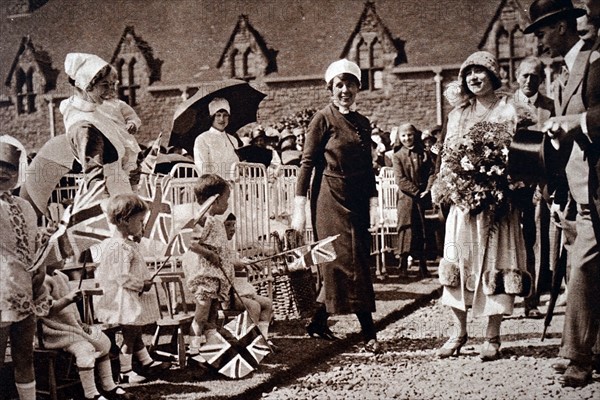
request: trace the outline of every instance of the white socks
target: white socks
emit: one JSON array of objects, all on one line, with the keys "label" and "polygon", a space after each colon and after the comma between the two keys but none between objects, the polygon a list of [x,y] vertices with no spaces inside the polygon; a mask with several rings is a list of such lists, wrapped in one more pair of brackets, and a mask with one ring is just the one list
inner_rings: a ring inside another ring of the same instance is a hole
[{"label": "white socks", "polygon": [[151,365],[154,361],[150,355],[147,349],[144,347],[144,348],[135,352],[136,359],[137,358],[140,362],[143,367],[144,366]]},{"label": "white socks", "polygon": [[116,386],[116,385],[113,379],[112,368],[109,356],[104,356],[96,361],[96,366],[98,371],[98,375],[103,390],[108,391],[112,391]]},{"label": "white socks", "polygon": [[36,384],[35,379],[34,381],[27,383],[16,383],[17,392],[18,392],[20,400],[36,400]]},{"label": "white socks", "polygon": [[99,395],[95,382],[94,372],[94,368],[78,368],[82,387],[84,392],[85,399],[93,399],[97,395]]}]

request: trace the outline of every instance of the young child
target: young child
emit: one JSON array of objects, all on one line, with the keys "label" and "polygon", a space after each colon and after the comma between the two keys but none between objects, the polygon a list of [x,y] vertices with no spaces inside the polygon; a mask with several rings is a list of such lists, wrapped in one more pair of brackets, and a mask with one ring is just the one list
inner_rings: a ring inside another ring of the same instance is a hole
[{"label": "young child", "polygon": [[141,120],[131,106],[118,98],[117,86],[118,82],[118,78],[116,70],[111,66],[108,77],[113,84],[110,88],[110,94],[105,98],[103,103],[98,106],[98,108],[114,121],[125,128],[127,132],[133,135],[137,133],[141,125]]},{"label": "young child", "polygon": [[[229,184],[222,178],[215,174],[205,174],[200,177],[194,189],[198,203],[202,204],[213,195],[218,194],[217,200],[213,203],[206,216],[195,228],[196,240],[184,257],[183,266],[188,288],[194,295],[196,306],[195,316],[192,326],[192,335],[190,339],[190,353],[195,354],[209,336],[215,333],[218,307],[218,302],[231,300],[231,285],[235,280],[235,269],[242,269],[246,266],[239,260],[236,253],[229,245],[229,238],[233,236],[236,221],[227,221],[228,228],[218,216],[224,214],[228,208],[230,192]],[[248,297],[248,302],[252,301],[252,312],[251,316],[266,337],[271,312],[270,305],[260,304]],[[243,290],[245,295],[252,296],[247,290],[250,285],[246,280],[247,286]],[[264,317],[269,319],[265,322],[260,319]],[[239,308],[243,309],[243,304],[238,304]],[[230,236],[225,233],[228,229]]]},{"label": "young child", "polygon": [[[111,342],[98,326],[90,326],[83,323],[75,303],[82,298],[82,291],[78,289],[71,290],[68,281],[68,276],[58,270],[63,263],[56,264],[47,266],[47,273],[44,284],[53,300],[48,316],[41,318],[44,338],[45,347],[51,349],[61,349],[74,355],[84,393],[85,399],[105,400],[134,399],[135,397],[114,383],[109,356]],[[102,394],[97,390],[94,367],[96,367],[102,390]]]},{"label": "young child", "polygon": [[[171,363],[154,361],[149,354],[142,339],[142,326],[156,322],[160,317],[155,293],[150,291],[152,286],[151,277],[135,239],[142,236],[144,218],[148,210],[146,203],[135,194],[119,194],[110,199],[107,212],[109,221],[117,227],[113,237],[104,241],[102,245],[101,259],[95,276],[105,293],[96,304],[96,314],[99,321],[106,323],[121,324],[123,340],[120,357],[120,375],[122,383],[140,383],[146,380],[145,375],[169,368]],[[132,370],[132,359],[134,355],[141,365],[141,375]]]},{"label": "young child", "polygon": [[[269,327],[272,317],[272,303],[270,299],[266,297],[258,295],[254,286],[248,281],[247,277],[235,277],[233,282],[234,288],[238,295],[232,294],[233,309],[241,311],[248,310],[251,319],[258,327],[262,334],[274,351],[278,349],[268,338]],[[224,224],[227,240],[231,242],[236,230],[236,218],[234,214],[230,213],[225,220]],[[246,264],[238,258],[237,252],[233,248],[230,242],[230,247],[232,250],[234,259],[236,259],[236,269],[247,268]]]},{"label": "young child", "polygon": [[194,319],[191,326],[190,349],[190,354],[197,354],[198,350],[206,341],[206,337],[216,332],[218,301],[228,301],[231,285],[234,279],[233,258],[232,251],[227,251],[228,247],[224,223],[218,216],[223,215],[227,209],[230,192],[229,184],[222,178],[215,174],[204,174],[198,180],[194,188],[195,195],[198,203],[202,206],[212,195],[219,194],[207,213],[194,228],[194,241],[184,256],[182,261],[187,287],[194,296],[196,306]]},{"label": "young child", "polygon": [[425,209],[429,207],[431,202],[429,181],[434,169],[434,165],[430,153],[424,150],[423,145],[416,139],[417,131],[412,124],[404,124],[399,127],[398,138],[401,147],[394,154],[392,158],[395,178],[398,188],[397,206],[398,214],[398,254],[400,258],[400,274],[406,274],[408,266],[407,261],[409,255],[419,260],[420,275],[425,278],[430,276],[426,266],[426,258],[424,249],[425,239]]},{"label": "young child", "polygon": [[35,400],[36,396],[33,362],[33,345],[36,326],[34,313],[41,315],[48,311],[49,305],[43,283],[45,269],[32,270],[36,248],[37,220],[35,212],[28,202],[12,194],[12,190],[20,186],[25,175],[22,169],[27,166],[25,149],[19,141],[9,135],[1,135],[0,140],[0,225],[3,231],[3,238],[0,242],[0,312],[0,368],[4,363],[8,337],[11,341],[11,355],[14,367],[14,378],[20,400]]}]

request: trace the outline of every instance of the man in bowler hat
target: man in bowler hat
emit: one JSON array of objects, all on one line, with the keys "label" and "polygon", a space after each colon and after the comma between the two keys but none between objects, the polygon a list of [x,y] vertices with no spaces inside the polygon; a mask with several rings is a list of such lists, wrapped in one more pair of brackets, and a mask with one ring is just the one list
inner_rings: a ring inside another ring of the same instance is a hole
[{"label": "man in bowler hat", "polygon": [[[567,303],[561,348],[559,355],[569,360],[569,366],[552,365],[556,369],[564,372],[560,379],[563,386],[582,387],[591,381],[591,372],[594,365],[594,345],[597,341],[600,318],[600,303],[597,298],[600,287],[599,215],[598,182],[600,143],[600,97],[599,92],[600,58],[598,39],[587,56],[580,56],[586,47],[573,37],[573,31],[576,35],[576,19],[583,14],[574,8],[570,0],[537,0],[530,6],[530,15],[533,22],[524,32],[535,32],[542,46],[563,56],[569,72],[569,76],[565,86],[557,92],[557,116],[547,121],[542,128],[559,144],[560,151],[569,150],[566,174],[570,193],[577,205],[575,225],[576,235],[570,251],[571,272],[569,278]],[[584,0],[591,18],[598,18],[599,0]],[[576,54],[571,50],[582,47]]]}]

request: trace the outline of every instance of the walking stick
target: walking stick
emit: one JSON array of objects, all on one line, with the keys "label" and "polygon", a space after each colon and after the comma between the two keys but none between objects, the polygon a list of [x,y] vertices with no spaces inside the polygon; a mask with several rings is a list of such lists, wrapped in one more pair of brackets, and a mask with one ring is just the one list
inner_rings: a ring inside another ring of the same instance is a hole
[{"label": "walking stick", "polygon": [[567,253],[566,249],[562,246],[555,269],[553,272],[551,292],[551,296],[548,304],[548,308],[546,314],[544,322],[544,326],[541,338],[541,341],[544,341],[546,334],[548,328],[553,318],[554,310],[560,291],[562,281],[566,274],[567,264]]}]

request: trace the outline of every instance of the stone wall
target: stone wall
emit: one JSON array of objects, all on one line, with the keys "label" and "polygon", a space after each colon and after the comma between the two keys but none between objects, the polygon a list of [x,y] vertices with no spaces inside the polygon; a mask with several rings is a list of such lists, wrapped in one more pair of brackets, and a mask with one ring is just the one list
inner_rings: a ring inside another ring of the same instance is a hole
[{"label": "stone wall", "polygon": [[[386,73],[384,89],[375,91],[360,91],[357,97],[357,109],[387,131],[403,122],[410,122],[420,129],[426,129],[437,123],[436,100],[436,88],[433,71],[410,73]],[[268,95],[261,104],[258,115],[260,123],[269,126],[306,108],[321,108],[330,102],[330,94],[326,89],[322,79],[308,78],[307,79],[286,81],[273,79],[252,83],[260,90]],[[163,90],[139,91],[135,109],[142,121],[142,126],[137,136],[140,143],[146,144],[155,139],[160,131],[166,139],[170,131],[175,108],[182,102],[181,90],[173,88]],[[40,99],[36,113],[17,115],[15,105],[9,100],[0,102],[0,122],[2,126],[2,133],[12,135],[23,141],[29,151],[37,151],[50,136],[50,124],[48,100]],[[56,134],[63,134],[65,130],[59,108],[62,97],[54,96],[54,125]],[[444,86],[456,77],[456,71],[446,71],[442,74]],[[444,101],[443,116],[449,112],[449,105]]]}]

